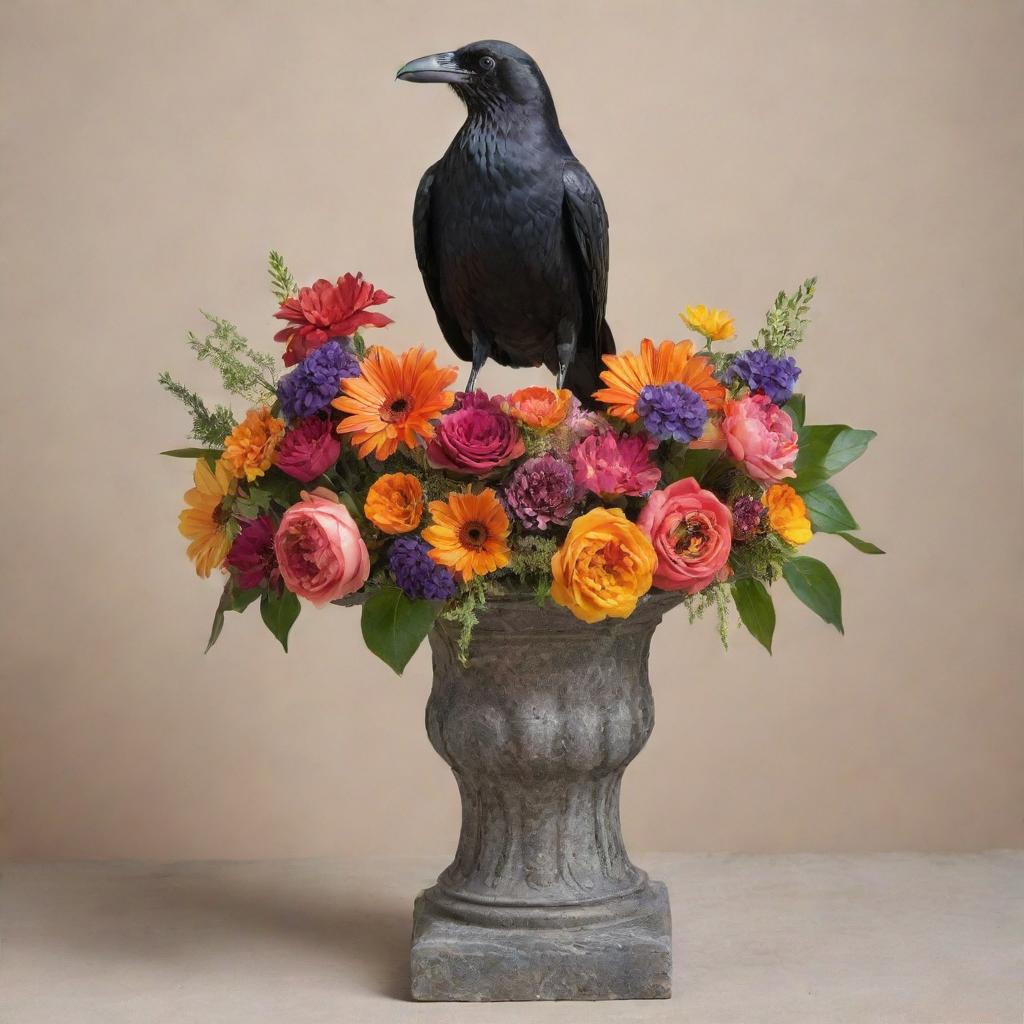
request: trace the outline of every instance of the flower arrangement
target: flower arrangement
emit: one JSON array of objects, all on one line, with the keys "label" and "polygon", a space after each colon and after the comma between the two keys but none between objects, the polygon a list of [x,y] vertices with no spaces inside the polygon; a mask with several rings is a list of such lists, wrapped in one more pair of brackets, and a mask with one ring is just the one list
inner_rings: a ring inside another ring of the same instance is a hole
[{"label": "flower arrangement", "polygon": [[714,607],[725,643],[731,605],[752,636],[770,652],[776,616],[769,588],[781,580],[817,615],[843,632],[840,589],[826,564],[801,552],[816,532],[836,535],[866,554],[882,551],[853,532],[859,528],[829,479],[865,451],[875,432],[838,425],[807,425],[794,351],[803,340],[816,279],[776,299],[758,336],[739,352],[714,347],[735,337],[734,319],[725,311],[695,305],[679,315],[705,342],[643,340],[638,351],[605,356],[601,387],[586,407],[568,392],[530,386],[504,396],[454,390],[457,368],[438,365],[436,353],[417,347],[398,354],[378,343],[368,347],[362,331],[392,323],[376,309],[391,297],[356,274],[299,288],[277,252],[269,259],[286,374],[278,378],[273,357],[253,349],[230,322],[208,315],[211,333],[188,340],[199,359],[215,365],[227,390],[253,404],[241,421],[163,373],[159,382],[189,408],[197,447],[163,453],[194,460],[193,481],[178,522],[198,575],[223,574],[224,584],[207,649],[218,639],[227,611],[240,612],[258,600],[264,623],[284,647],[302,605],[362,604],[362,633],[368,647],[400,674],[439,614],[461,624],[461,654],[467,658],[473,626],[490,596],[529,591],[540,605],[552,601],[585,622],[627,617],[650,589],[681,593],[693,619]]}]

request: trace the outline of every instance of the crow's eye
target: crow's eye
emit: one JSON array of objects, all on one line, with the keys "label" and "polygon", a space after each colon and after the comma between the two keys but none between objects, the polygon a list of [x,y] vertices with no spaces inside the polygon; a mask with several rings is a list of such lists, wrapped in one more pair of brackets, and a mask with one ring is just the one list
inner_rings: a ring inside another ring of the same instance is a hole
[{"label": "crow's eye", "polygon": [[479,64],[482,70],[486,72],[493,70],[496,66],[496,62],[494,58],[488,55],[486,55],[480,58]]}]

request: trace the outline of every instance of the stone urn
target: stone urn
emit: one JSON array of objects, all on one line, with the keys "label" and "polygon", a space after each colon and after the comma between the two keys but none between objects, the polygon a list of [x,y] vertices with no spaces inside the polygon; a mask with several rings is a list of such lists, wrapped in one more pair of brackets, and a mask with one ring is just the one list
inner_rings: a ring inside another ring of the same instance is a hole
[{"label": "stone urn", "polygon": [[587,624],[549,602],[542,609],[531,598],[491,600],[475,629],[467,666],[460,664],[456,644],[459,626],[440,618],[432,633],[433,685],[425,713],[431,744],[452,769],[461,794],[462,829],[453,862],[416,901],[411,956],[411,992],[415,1000],[491,1001],[496,1000],[668,998],[671,993],[671,924],[667,890],[630,861],[620,830],[619,797],[623,771],[644,746],[654,725],[654,708],[648,673],[649,642],[664,612],[680,602],[675,594],[647,594],[629,619]]}]

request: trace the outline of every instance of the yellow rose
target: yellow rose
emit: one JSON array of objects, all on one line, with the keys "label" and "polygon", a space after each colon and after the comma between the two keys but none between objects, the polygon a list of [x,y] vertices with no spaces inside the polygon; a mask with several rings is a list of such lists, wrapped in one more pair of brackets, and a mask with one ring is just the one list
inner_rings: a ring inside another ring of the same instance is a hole
[{"label": "yellow rose", "polygon": [[792,487],[786,484],[775,484],[767,489],[762,497],[762,502],[768,510],[768,520],[772,529],[787,542],[794,545],[803,545],[812,538],[811,523],[806,514],[806,507],[803,500]]},{"label": "yellow rose", "polygon": [[687,306],[685,312],[679,314],[682,320],[693,330],[703,335],[709,341],[726,341],[735,335],[734,320],[730,314],[724,310],[710,309],[701,304],[696,306]]},{"label": "yellow rose", "polygon": [[597,622],[607,617],[626,618],[632,613],[640,597],[650,589],[658,558],[648,537],[618,509],[597,508],[575,520],[562,546],[552,557],[552,599],[585,622]]}]

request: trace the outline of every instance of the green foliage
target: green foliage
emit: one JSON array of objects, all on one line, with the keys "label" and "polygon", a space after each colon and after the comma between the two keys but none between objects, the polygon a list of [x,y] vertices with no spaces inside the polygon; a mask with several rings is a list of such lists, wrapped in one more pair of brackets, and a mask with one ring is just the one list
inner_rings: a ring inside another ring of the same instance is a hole
[{"label": "green foliage", "polygon": [[351,343],[353,352],[360,361],[365,357],[367,351],[367,347],[364,339],[361,333],[357,330],[352,337]]},{"label": "green foliage", "polygon": [[844,632],[841,610],[841,592],[835,577],[824,563],[806,556],[799,556],[791,559],[783,565],[783,574],[790,588],[796,597],[826,622],[834,626],[840,633]]},{"label": "green foliage", "polygon": [[794,393],[784,405],[784,409],[789,415],[793,424],[794,428],[798,433],[802,428],[805,421],[805,396],[801,393]]},{"label": "green foliage", "polygon": [[233,579],[229,578],[226,582],[217,606],[208,641],[204,653],[208,653],[221,634],[224,624],[224,616],[227,611],[243,612],[248,605],[259,596],[261,592],[258,588],[250,590],[237,590]]},{"label": "green foliage", "polygon": [[877,435],[875,431],[854,429],[844,425],[816,425],[802,427],[799,437],[799,449],[794,469],[797,474],[791,485],[803,495],[844,468],[863,454],[871,440]]},{"label": "green foliage", "polygon": [[276,250],[271,250],[268,259],[272,292],[279,303],[282,303],[297,293],[298,285],[288,269],[282,256]]},{"label": "green foliage", "polygon": [[202,310],[202,314],[213,328],[202,340],[192,332],[188,332],[188,342],[200,361],[209,361],[220,374],[224,389],[231,394],[237,395],[251,402],[264,402],[271,396],[276,396],[275,360],[271,354],[255,351],[232,323]]},{"label": "green foliage", "polygon": [[524,444],[526,456],[531,458],[541,456],[551,451],[554,445],[553,431],[547,430],[536,430],[525,426],[520,428],[520,434]]},{"label": "green foliage", "polygon": [[165,456],[195,460],[204,457],[212,469],[223,454],[223,449],[219,448],[185,448],[165,451],[160,454]]},{"label": "green foliage", "polygon": [[754,347],[764,347],[772,356],[781,356],[795,349],[803,340],[808,321],[808,312],[816,287],[816,277],[808,278],[791,296],[781,291],[766,316],[766,326],[761,329],[756,340],[752,343]]},{"label": "green foliage", "polygon": [[256,486],[250,486],[246,494],[240,494],[235,497],[231,505],[232,513],[244,519],[249,520],[257,518],[260,514],[268,510],[273,499],[273,495],[268,491]]},{"label": "green foliage", "polygon": [[363,606],[361,622],[362,635],[367,648],[400,675],[434,624],[440,606],[435,602],[411,599],[393,585],[382,588],[371,596]]},{"label": "green foliage", "polygon": [[741,621],[755,639],[771,654],[773,635],[776,622],[776,616],[772,598],[768,590],[760,580],[749,578],[738,580],[732,584],[732,594]]},{"label": "green foliage", "polygon": [[474,628],[479,623],[479,613],[486,608],[487,601],[486,588],[482,578],[476,577],[467,584],[465,589],[451,601],[442,614],[445,619],[462,625],[457,645],[457,653],[461,664],[466,665],[468,661],[468,654]]},{"label": "green foliage", "polygon": [[774,533],[770,531],[749,541],[733,544],[730,556],[730,564],[734,571],[736,579],[756,579],[768,584],[772,583],[782,575],[783,566],[793,555],[796,549]]},{"label": "green foliage", "polygon": [[551,560],[558,548],[558,542],[553,538],[532,535],[513,537],[511,558],[508,569],[523,583],[527,583],[539,576],[551,577]]},{"label": "green foliage", "polygon": [[192,417],[193,424],[190,436],[194,439],[207,445],[222,447],[225,439],[235,427],[236,421],[230,409],[222,405],[218,405],[211,411],[197,394],[172,378],[168,372],[164,371],[157,378],[162,387],[184,404]]},{"label": "green foliage", "polygon": [[711,608],[715,608],[719,637],[723,647],[728,650],[728,612],[731,601],[730,586],[720,583],[715,583],[696,594],[684,596],[683,601],[691,625],[704,616]]},{"label": "green foliage", "polygon": [[260,612],[264,623],[273,635],[278,639],[287,654],[288,648],[288,635],[301,610],[298,596],[287,590],[278,591],[270,590],[262,593],[260,603]]},{"label": "green foliage", "polygon": [[722,451],[711,449],[698,449],[671,440],[668,447],[663,467],[663,482],[667,485],[691,476],[699,483],[708,471],[721,457]]},{"label": "green foliage", "polygon": [[866,554],[886,554],[883,550],[870,542],[846,532],[841,532],[837,534],[859,551]]},{"label": "green foliage", "polygon": [[839,533],[860,528],[856,521],[835,489],[829,483],[823,483],[803,494],[806,510],[815,532],[830,533]]}]

